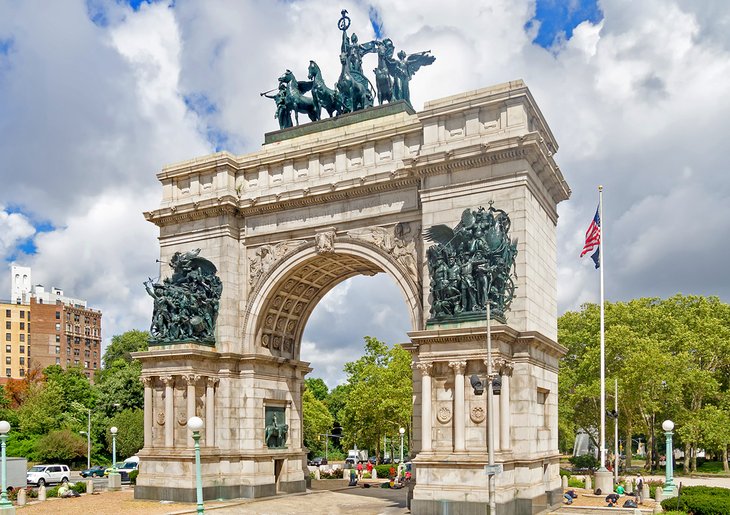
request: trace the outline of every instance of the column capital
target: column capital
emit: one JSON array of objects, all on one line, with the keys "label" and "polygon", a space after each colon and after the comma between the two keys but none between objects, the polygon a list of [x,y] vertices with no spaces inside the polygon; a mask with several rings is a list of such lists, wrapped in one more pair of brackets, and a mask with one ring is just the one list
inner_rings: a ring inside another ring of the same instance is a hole
[{"label": "column capital", "polygon": [[186,381],[188,385],[195,385],[201,378],[201,376],[197,374],[187,374],[182,376],[185,381]]},{"label": "column capital", "polygon": [[513,362],[503,357],[495,357],[492,361],[493,370],[497,371],[501,375],[507,375],[512,376],[513,367]]},{"label": "column capital", "polygon": [[163,383],[166,387],[169,386],[171,387],[174,386],[174,376],[170,375],[166,375],[168,376],[160,376],[159,378]]},{"label": "column capital", "polygon": [[461,374],[465,371],[466,365],[466,361],[451,361],[448,363],[449,367],[453,368],[455,374]]},{"label": "column capital", "polygon": [[416,368],[420,371],[422,375],[426,376],[430,376],[433,366],[433,362],[429,361],[425,361],[423,362],[419,362],[415,364]]},{"label": "column capital", "polygon": [[145,376],[140,378],[140,379],[143,384],[145,388],[149,388],[153,386],[154,381],[154,377],[150,376]]},{"label": "column capital", "polygon": [[206,382],[206,385],[213,388],[217,387],[220,381],[219,378],[213,377],[207,377],[205,378]]}]

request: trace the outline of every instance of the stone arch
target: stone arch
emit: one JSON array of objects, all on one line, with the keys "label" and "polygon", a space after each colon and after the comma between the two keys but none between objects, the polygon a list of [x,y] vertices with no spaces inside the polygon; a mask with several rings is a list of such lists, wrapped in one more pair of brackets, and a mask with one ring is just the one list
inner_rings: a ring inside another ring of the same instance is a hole
[{"label": "stone arch", "polygon": [[419,286],[406,270],[386,252],[374,245],[349,238],[337,238],[332,252],[320,252],[314,243],[302,246],[275,265],[252,292],[244,323],[244,339],[252,344],[256,352],[267,352],[274,356],[299,360],[301,339],[307,320],[318,303],[332,288],[344,280],[357,275],[374,275],[383,271],[394,279],[403,296],[410,316],[412,330],[417,330],[422,319],[421,311],[422,305]]}]

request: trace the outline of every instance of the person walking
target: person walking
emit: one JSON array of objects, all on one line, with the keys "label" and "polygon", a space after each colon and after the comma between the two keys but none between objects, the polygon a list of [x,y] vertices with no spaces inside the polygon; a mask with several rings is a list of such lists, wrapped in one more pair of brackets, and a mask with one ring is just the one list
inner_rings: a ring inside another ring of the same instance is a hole
[{"label": "person walking", "polygon": [[368,461],[366,466],[367,470],[367,472],[370,476],[372,479],[372,474],[373,466],[372,462]]},{"label": "person walking", "polygon": [[637,504],[641,504],[642,502],[643,488],[644,484],[644,480],[640,472],[637,474],[636,483],[636,487],[635,492],[637,500]]},{"label": "person walking", "polygon": [[358,462],[357,467],[356,466],[357,472],[358,480],[362,480],[363,476],[363,467],[362,462]]}]

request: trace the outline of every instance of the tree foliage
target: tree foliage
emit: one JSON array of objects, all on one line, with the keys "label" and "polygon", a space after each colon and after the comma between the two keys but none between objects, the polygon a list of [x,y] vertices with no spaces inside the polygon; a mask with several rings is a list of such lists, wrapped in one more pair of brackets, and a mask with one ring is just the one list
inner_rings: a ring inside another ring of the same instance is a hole
[{"label": "tree foliage", "polygon": [[[607,409],[613,409],[613,380],[618,380],[619,422],[624,441],[628,443],[635,434],[648,441],[647,467],[658,464],[657,441],[663,434],[660,427],[663,420],[670,418],[676,423],[679,446],[684,444],[687,455],[699,445],[721,445],[722,437],[717,424],[711,422],[716,411],[705,409],[709,404],[725,412],[719,401],[727,387],[730,367],[730,307],[715,297],[706,297],[677,295],[668,299],[643,298],[630,301],[605,304],[605,338]],[[558,321],[558,339],[569,351],[561,362],[559,381],[559,426],[563,448],[568,448],[577,429],[581,428],[593,435],[600,424],[600,361],[599,306],[586,303],[579,312],[566,312]],[[627,458],[631,457],[631,445],[625,447]]]},{"label": "tree foliage", "polygon": [[87,443],[85,438],[67,429],[52,431],[39,438],[35,446],[34,459],[41,461],[48,462],[69,463],[78,458],[85,456],[87,451]]},{"label": "tree foliage", "polygon": [[143,418],[144,414],[142,409],[125,409],[110,419],[106,432],[107,444],[107,451],[112,452],[113,439],[109,429],[116,426],[118,430],[116,438],[117,460],[119,461],[135,454],[144,446],[144,433]]},{"label": "tree foliage", "polygon": [[107,369],[118,360],[122,360],[128,363],[132,362],[131,352],[146,351],[148,348],[148,341],[150,337],[149,331],[131,330],[122,334],[114,336],[111,342],[103,356],[103,361],[104,369]]},{"label": "tree foliage", "polygon": [[319,378],[307,378],[305,381],[306,388],[311,392],[316,399],[323,401],[327,398],[329,392],[326,384],[323,379]]},{"label": "tree foliage", "polygon": [[304,445],[309,449],[312,456],[324,456],[325,452],[325,435],[330,433],[333,426],[333,418],[323,401],[317,398],[308,387],[304,392],[302,401],[303,433]]}]

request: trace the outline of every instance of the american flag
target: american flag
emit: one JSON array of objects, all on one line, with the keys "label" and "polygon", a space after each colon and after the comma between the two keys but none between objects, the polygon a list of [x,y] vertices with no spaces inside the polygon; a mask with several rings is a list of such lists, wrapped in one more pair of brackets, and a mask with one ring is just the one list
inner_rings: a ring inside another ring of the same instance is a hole
[{"label": "american flag", "polygon": [[595,268],[599,268],[599,261],[601,237],[601,222],[599,214],[600,204],[596,211],[595,215],[586,232],[586,236],[584,246],[580,256],[581,257],[595,249],[594,253],[591,257],[595,264]]}]

